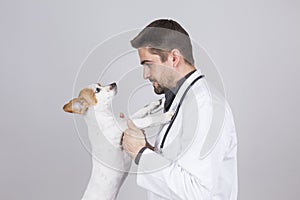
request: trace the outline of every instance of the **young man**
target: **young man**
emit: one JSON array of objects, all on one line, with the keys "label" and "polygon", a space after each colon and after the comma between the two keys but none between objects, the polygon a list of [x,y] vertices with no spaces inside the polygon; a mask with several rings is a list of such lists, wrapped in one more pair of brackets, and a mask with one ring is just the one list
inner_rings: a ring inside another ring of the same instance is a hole
[{"label": "young man", "polygon": [[237,200],[237,144],[235,128],[232,113],[224,98],[215,96],[208,85],[203,74],[195,68],[191,42],[188,33],[176,22],[172,20],[160,19],[151,23],[140,32],[131,42],[132,46],[138,50],[140,61],[144,68],[144,78],[151,82],[156,93],[165,95],[164,112],[173,109],[175,113],[170,123],[162,127],[156,138],[154,146],[150,145],[146,140],[144,132],[135,126],[132,121],[128,120],[128,129],[124,132],[123,141],[123,148],[131,155],[138,167],[137,183],[148,191],[148,199],[194,199]]}]

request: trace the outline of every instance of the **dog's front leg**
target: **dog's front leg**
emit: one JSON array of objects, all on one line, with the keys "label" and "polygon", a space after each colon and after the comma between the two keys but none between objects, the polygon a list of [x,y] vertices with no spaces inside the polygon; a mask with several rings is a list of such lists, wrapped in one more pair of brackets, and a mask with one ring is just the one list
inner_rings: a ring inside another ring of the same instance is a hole
[{"label": "dog's front leg", "polygon": [[149,115],[143,118],[133,119],[132,119],[134,123],[137,127],[142,129],[145,128],[149,127],[158,126],[170,122],[174,114],[174,111],[170,110],[172,111],[169,111],[160,115],[155,116]]},{"label": "dog's front leg", "polygon": [[157,112],[163,109],[164,101],[165,103],[165,98],[161,98],[163,99],[160,99],[156,101],[152,102],[136,112],[130,117],[133,119],[138,118],[142,118],[150,114],[156,113]]}]

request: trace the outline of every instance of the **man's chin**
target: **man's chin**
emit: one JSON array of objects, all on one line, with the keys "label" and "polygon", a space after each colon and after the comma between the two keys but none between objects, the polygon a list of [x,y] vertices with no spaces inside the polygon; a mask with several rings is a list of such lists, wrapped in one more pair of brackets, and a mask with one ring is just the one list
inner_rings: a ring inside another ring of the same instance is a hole
[{"label": "man's chin", "polygon": [[159,95],[162,94],[164,94],[164,91],[160,90],[154,89],[154,92]]},{"label": "man's chin", "polygon": [[164,88],[159,85],[156,87],[154,87],[154,92],[159,95],[162,94],[166,93],[165,92],[165,88]]}]

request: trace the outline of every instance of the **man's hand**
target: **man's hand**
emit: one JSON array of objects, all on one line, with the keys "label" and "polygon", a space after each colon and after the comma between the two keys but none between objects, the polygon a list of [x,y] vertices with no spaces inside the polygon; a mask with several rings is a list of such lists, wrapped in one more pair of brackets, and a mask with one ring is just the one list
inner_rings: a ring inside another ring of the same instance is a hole
[{"label": "man's hand", "polygon": [[145,147],[147,143],[143,130],[142,130],[135,126],[135,125],[131,120],[127,120],[128,129],[124,131],[123,137],[122,140],[123,149],[134,159],[140,150],[141,148]]}]

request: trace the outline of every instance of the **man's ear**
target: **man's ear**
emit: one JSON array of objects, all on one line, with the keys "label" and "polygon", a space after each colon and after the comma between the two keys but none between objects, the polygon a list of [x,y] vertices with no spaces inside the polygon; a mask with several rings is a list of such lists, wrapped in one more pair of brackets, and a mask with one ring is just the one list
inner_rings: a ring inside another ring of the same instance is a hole
[{"label": "man's ear", "polygon": [[78,98],[73,99],[63,106],[64,111],[67,112],[78,114],[84,114],[87,110],[89,106],[88,102],[83,98],[80,97]]},{"label": "man's ear", "polygon": [[178,66],[179,63],[182,56],[179,50],[177,49],[173,49],[170,54],[171,54],[173,66],[175,67]]}]

